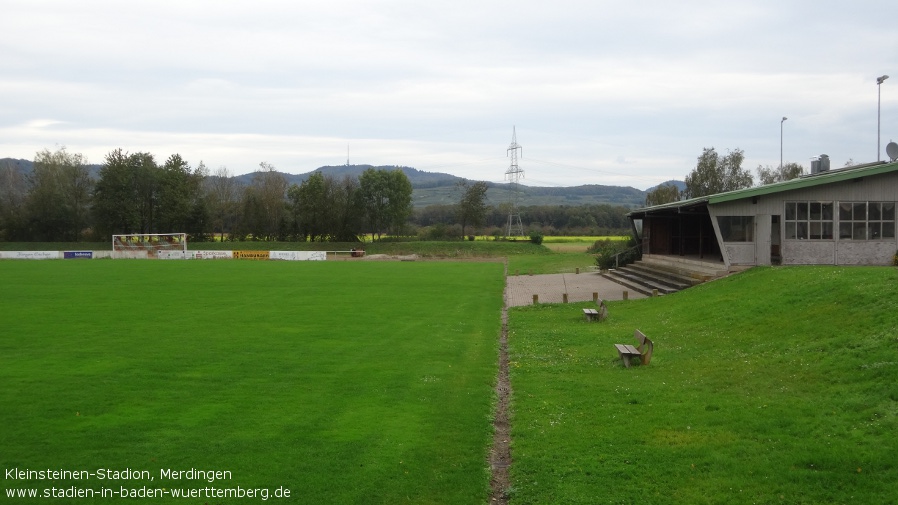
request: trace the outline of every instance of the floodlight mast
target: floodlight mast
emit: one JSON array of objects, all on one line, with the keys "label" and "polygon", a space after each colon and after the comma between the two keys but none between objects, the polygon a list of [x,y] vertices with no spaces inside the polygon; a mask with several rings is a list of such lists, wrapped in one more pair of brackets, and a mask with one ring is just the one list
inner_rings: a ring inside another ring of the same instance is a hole
[{"label": "floodlight mast", "polygon": [[781,152],[780,167],[780,172],[782,172],[783,164],[783,125],[784,121],[788,119],[787,117],[783,116],[781,122]]},{"label": "floodlight mast", "polygon": [[876,79],[878,90],[877,122],[877,161],[881,161],[880,140],[880,127],[881,93],[881,84],[890,77],[887,75],[882,75]]},{"label": "floodlight mast", "polygon": [[519,181],[523,176],[523,171],[518,164],[518,151],[522,151],[522,147],[516,142],[516,127],[513,126],[513,136],[512,141],[507,150],[507,156],[510,156],[511,162],[509,167],[505,173],[505,179],[511,181],[512,187],[512,193],[507,228],[507,236],[523,236],[524,234],[520,215],[517,209],[520,194],[519,185]]}]

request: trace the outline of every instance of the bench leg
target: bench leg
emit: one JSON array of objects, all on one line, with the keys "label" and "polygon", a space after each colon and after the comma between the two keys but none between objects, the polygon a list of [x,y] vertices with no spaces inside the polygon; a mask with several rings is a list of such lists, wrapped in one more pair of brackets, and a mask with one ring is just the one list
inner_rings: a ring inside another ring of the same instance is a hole
[{"label": "bench leg", "polygon": [[626,368],[630,368],[630,355],[621,353],[620,356],[623,363]]}]

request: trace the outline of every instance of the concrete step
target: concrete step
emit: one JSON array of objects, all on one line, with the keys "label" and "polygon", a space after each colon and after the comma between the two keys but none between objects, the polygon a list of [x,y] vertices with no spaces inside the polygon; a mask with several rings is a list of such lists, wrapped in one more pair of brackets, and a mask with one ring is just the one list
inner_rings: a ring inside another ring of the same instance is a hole
[{"label": "concrete step", "polygon": [[650,278],[669,285],[678,289],[683,289],[701,283],[701,280],[692,275],[686,275],[670,269],[656,268],[653,264],[639,261],[625,267],[626,271],[630,271],[635,275],[639,275]]},{"label": "concrete step", "polygon": [[613,270],[601,274],[606,278],[644,295],[651,296],[656,289],[659,294],[669,294],[689,286],[678,288],[652,278],[637,274],[624,268]]},{"label": "concrete step", "polygon": [[603,273],[604,277],[635,291],[650,296],[655,289],[660,294],[669,294],[728,274],[722,263],[709,262],[676,257],[644,255],[642,260],[627,266]]},{"label": "concrete step", "polygon": [[624,287],[647,296],[652,296],[652,290],[641,284],[636,283],[627,278],[616,274],[616,270],[610,270],[601,273],[602,277],[617,283]]},{"label": "concrete step", "polygon": [[722,262],[703,261],[699,260],[672,256],[648,255],[643,255],[642,263],[656,269],[674,273],[679,275],[696,279],[702,282],[727,275],[729,273]]}]

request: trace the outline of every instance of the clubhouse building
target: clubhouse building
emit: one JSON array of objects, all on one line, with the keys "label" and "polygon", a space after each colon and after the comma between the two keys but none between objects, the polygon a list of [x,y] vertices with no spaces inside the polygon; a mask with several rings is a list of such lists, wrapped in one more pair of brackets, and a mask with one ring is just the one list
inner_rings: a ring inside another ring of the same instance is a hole
[{"label": "clubhouse building", "polygon": [[672,256],[714,263],[725,268],[775,264],[790,265],[890,265],[898,249],[896,234],[896,203],[898,199],[898,162],[878,162],[834,170],[823,170],[788,181],[633,210],[628,215],[644,256]]}]

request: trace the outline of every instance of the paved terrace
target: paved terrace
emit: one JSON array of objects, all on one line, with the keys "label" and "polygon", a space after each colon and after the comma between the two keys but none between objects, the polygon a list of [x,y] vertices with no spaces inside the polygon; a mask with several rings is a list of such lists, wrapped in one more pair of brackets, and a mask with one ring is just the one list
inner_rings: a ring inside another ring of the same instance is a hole
[{"label": "paved terrace", "polygon": [[597,273],[592,272],[576,274],[572,273],[540,275],[511,275],[507,276],[508,298],[507,302],[509,306],[520,306],[532,304],[534,294],[538,295],[539,303],[563,303],[563,293],[568,293],[568,303],[593,301],[593,293],[598,293],[599,299],[612,300],[622,300],[624,291],[628,291],[628,299],[646,298],[645,296],[612,281],[606,279]]}]

